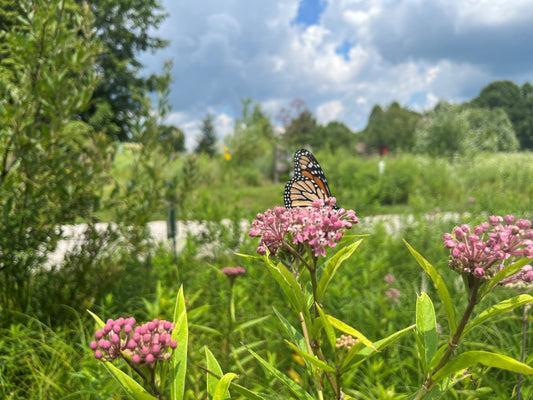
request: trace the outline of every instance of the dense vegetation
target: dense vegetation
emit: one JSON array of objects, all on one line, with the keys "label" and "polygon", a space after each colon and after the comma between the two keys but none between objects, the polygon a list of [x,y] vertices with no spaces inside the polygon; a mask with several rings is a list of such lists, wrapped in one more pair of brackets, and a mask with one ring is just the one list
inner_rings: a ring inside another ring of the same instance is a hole
[{"label": "dense vegetation", "polygon": [[[385,213],[399,216],[378,224],[363,218],[355,234],[371,234],[334,279],[325,305],[340,319],[354,325],[374,340],[412,324],[417,292],[434,293],[402,242],[402,237],[440,269],[450,287],[462,288],[447,267],[448,252],[442,246],[441,235],[460,223],[495,214],[532,218],[533,176],[533,104],[532,85],[506,81],[489,83],[472,102],[458,105],[441,103],[422,115],[393,102],[386,110],[376,105],[364,130],[356,133],[337,120],[322,127],[302,101],[295,101],[278,116],[285,133],[277,134],[272,117],[247,98],[232,134],[218,142],[211,115],[206,115],[196,152],[185,154],[183,131],[163,123],[169,108],[170,63],[159,76],[140,79],[136,51],[161,48],[166,42],[146,34],[164,19],[159,2],[95,2],[92,6],[73,0],[1,1],[0,23],[0,397],[14,399],[117,398],[118,387],[95,360],[88,346],[95,329],[87,308],[106,318],[133,314],[139,321],[157,317],[171,319],[173,299],[182,284],[185,290],[190,326],[188,399],[205,397],[205,373],[194,366],[203,364],[203,345],[209,346],[226,370],[238,372],[241,386],[281,390],[239,344],[244,342],[301,385],[302,366],[280,338],[282,328],[272,312],[286,306],[281,293],[260,261],[235,254],[255,254],[257,242],[247,237],[246,228],[255,215],[282,203],[284,182],[289,176],[292,152],[299,147],[311,147],[327,174],[333,192],[341,206],[355,210],[361,218]],[[421,383],[411,339],[405,338],[347,376],[346,384],[358,398],[403,398]],[[450,394],[450,398],[508,398],[516,387],[516,374],[480,366]],[[490,329],[473,331],[465,348],[481,343],[520,359],[522,321],[518,311],[505,314]],[[168,219],[171,214],[183,221],[210,221],[199,235],[189,235],[176,254],[167,244],[155,244],[148,240],[148,221]],[[61,226],[84,222],[83,241],[68,251],[63,261],[53,266],[47,260],[65,234]],[[228,279],[220,272],[222,267],[242,265],[247,273],[234,284],[236,329],[227,336]],[[488,304],[506,296],[511,289],[503,289],[485,300]],[[531,377],[521,394],[531,399]],[[386,295],[391,286],[401,294],[397,299]],[[150,100],[150,90],[158,93],[157,105]],[[394,274],[395,284],[383,280],[386,274]],[[437,307],[438,318],[443,318],[443,310]],[[533,345],[529,334],[526,348]],[[453,299],[461,307],[460,295]]]}]

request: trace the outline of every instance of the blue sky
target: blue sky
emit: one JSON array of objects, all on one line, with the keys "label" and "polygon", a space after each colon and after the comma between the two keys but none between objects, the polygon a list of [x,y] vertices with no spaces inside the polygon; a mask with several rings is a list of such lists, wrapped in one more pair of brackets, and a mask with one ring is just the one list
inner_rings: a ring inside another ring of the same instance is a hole
[{"label": "blue sky", "polygon": [[440,100],[460,102],[474,98],[484,86],[495,80],[510,79],[519,84],[533,80],[533,0],[272,0],[210,0],[188,1],[162,0],[170,15],[156,34],[172,41],[169,47],[154,54],[144,54],[141,59],[149,73],[160,71],[165,60],[174,59],[172,87],[170,99],[173,109],[167,120],[185,130],[189,149],[194,147],[202,118],[209,112],[216,114],[217,132],[220,139],[232,132],[234,121],[241,113],[241,98],[250,97],[275,119],[280,109],[288,106],[293,99],[302,98],[321,124],[338,119],[355,131],[363,129],[374,104],[386,106],[394,100],[419,112],[432,107]]}]

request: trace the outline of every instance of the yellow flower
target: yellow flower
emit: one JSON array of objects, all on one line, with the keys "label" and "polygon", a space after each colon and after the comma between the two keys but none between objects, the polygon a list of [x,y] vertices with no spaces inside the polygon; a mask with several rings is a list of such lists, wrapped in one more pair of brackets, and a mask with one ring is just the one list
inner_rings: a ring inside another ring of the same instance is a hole
[{"label": "yellow flower", "polygon": [[230,161],[231,159],[231,154],[230,154],[226,152],[225,151],[224,158],[226,161]]}]

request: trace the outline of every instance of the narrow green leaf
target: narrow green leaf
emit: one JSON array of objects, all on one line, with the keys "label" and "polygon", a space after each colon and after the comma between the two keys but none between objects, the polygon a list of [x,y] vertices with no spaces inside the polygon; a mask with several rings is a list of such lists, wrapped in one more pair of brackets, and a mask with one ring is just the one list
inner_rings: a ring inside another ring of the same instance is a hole
[{"label": "narrow green leaf", "polygon": [[300,287],[293,274],[284,266],[282,264],[274,265],[268,257],[263,258],[268,269],[274,278],[278,283],[290,302],[297,314],[304,310],[306,304]]},{"label": "narrow green leaf", "polygon": [[232,380],[238,377],[235,373],[227,373],[220,379],[217,385],[214,393],[213,400],[224,400],[228,398],[230,398],[229,393],[229,387]]},{"label": "narrow green leaf", "polygon": [[360,332],[341,321],[329,315],[325,315],[332,326],[345,333],[359,339],[364,345],[372,349],[377,351],[377,350],[374,344]]},{"label": "narrow green leaf", "polygon": [[379,340],[374,343],[375,348],[367,347],[361,349],[355,360],[354,366],[359,364],[377,353],[390,345],[416,327],[413,325],[408,327],[394,333],[383,339]]},{"label": "narrow green leaf", "polygon": [[297,346],[290,342],[286,340],[284,341],[296,352],[306,360],[313,365],[321,370],[333,373],[336,372],[335,368],[330,366],[326,363],[320,360],[315,356],[303,351]]},{"label": "narrow green leaf", "polygon": [[531,262],[531,259],[524,258],[504,268],[500,271],[495,274],[489,281],[483,284],[479,291],[478,298],[481,299],[491,290],[497,285],[504,279],[516,273],[523,267]]},{"label": "narrow green leaf", "polygon": [[487,366],[508,370],[512,372],[529,375],[533,374],[533,368],[510,357],[494,353],[483,351],[471,351],[460,354],[451,360],[442,368],[433,375],[432,378],[434,382],[438,382],[446,377],[455,373],[460,370],[468,368],[477,365],[478,363]]},{"label": "narrow green leaf", "polygon": [[464,331],[464,335],[473,328],[489,319],[512,310],[522,305],[533,302],[533,296],[525,294],[523,294],[513,298],[505,300],[493,306],[479,314],[479,315],[468,324]]},{"label": "narrow green leaf", "polygon": [[100,327],[101,328],[105,326],[105,323],[94,313],[89,310],[86,311],[92,316]]},{"label": "narrow green leaf", "polygon": [[320,317],[319,319],[322,326],[323,327],[331,347],[334,352],[335,352],[336,348],[336,335],[332,325],[331,324],[327,318],[326,315],[320,306],[317,303],[317,309],[319,313]]},{"label": "narrow green leaf", "polygon": [[405,243],[411,253],[415,258],[423,269],[429,275],[433,282],[446,312],[450,333],[454,334],[457,328],[455,311],[451,297],[442,277],[434,267],[404,240]]},{"label": "narrow green leaf", "polygon": [[104,366],[117,382],[118,382],[129,397],[136,400],[156,400],[155,396],[152,396],[136,381],[128,375],[121,370],[114,366],[112,363],[107,362],[103,364]]},{"label": "narrow green leaf", "polygon": [[302,400],[314,400],[312,396],[305,392],[303,388],[291,379],[271,365],[265,360],[252,350],[248,349],[248,350],[261,364],[267,371],[287,388],[297,399]]},{"label": "narrow green leaf", "polygon": [[437,366],[441,359],[444,354],[448,348],[448,342],[440,347],[434,355],[431,361],[429,366],[429,370],[432,370]]},{"label": "narrow green leaf", "polygon": [[245,330],[246,329],[256,325],[261,324],[271,318],[271,314],[266,316],[261,317],[251,320],[247,321],[237,326],[235,329]]},{"label": "narrow green leaf", "polygon": [[[417,333],[421,341],[423,352],[421,355],[425,359],[423,365],[427,367],[432,359],[437,350],[438,344],[438,337],[435,311],[430,297],[423,291],[417,298],[416,309],[416,325]],[[424,374],[428,373],[428,369],[424,369]]]},{"label": "narrow green leaf", "polygon": [[183,399],[185,388],[185,384],[187,365],[188,335],[188,326],[187,315],[183,290],[183,286],[181,286],[177,294],[173,320],[175,327],[172,333],[172,339],[177,341],[177,346],[174,350],[170,360],[171,398],[173,400],[179,400]]},{"label": "narrow green leaf", "polygon": [[[207,369],[211,372],[219,376],[223,376],[223,372],[218,362],[212,352],[205,346],[206,359]],[[209,398],[213,398],[219,381],[219,379],[211,374],[207,373],[207,390]]]},{"label": "narrow green leaf", "polygon": [[[348,350],[348,351],[344,358],[342,363],[340,367],[340,371],[343,373],[347,371],[349,369],[351,361],[355,358],[354,357],[358,355],[363,345],[360,341],[356,343]],[[370,349],[366,347],[365,347],[365,349]]]},{"label": "narrow green leaf", "polygon": [[304,349],[306,348],[305,338],[281,313],[280,314],[274,306],[273,308],[275,313],[281,322],[293,342],[298,343],[299,348]]},{"label": "narrow green leaf", "polygon": [[236,392],[250,400],[266,400],[267,397],[263,397],[266,395],[261,395],[257,393],[253,392],[248,389],[233,382],[231,382],[231,387],[234,392]]},{"label": "narrow green leaf", "polygon": [[345,247],[338,251],[329,261],[319,281],[316,293],[316,301],[320,303],[330,282],[343,261],[350,257],[357,248],[361,243],[364,239],[360,239],[360,240]]}]

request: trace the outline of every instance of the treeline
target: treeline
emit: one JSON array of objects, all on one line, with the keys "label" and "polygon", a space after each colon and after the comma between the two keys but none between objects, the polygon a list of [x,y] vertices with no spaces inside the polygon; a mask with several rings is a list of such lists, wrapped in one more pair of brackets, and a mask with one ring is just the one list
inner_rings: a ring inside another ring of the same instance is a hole
[{"label": "treeline", "polygon": [[483,88],[478,96],[470,101],[460,104],[451,104],[444,101],[439,102],[433,109],[422,114],[401,107],[398,103],[394,102],[385,110],[376,105],[371,112],[367,126],[360,134],[361,141],[365,143],[370,151],[376,151],[385,148],[395,152],[423,153],[438,156],[467,155],[477,151],[486,151],[490,152],[501,151],[529,150],[533,149],[533,87],[528,81],[521,87],[511,81],[495,81]]},{"label": "treeline", "polygon": [[[250,184],[258,180],[259,170],[263,176],[272,176],[276,182],[279,171],[286,171],[290,156],[294,150],[304,147],[334,153],[339,149],[355,155],[367,155],[388,153],[399,154],[418,154],[451,158],[458,156],[470,156],[479,152],[500,152],[527,151],[533,149],[533,86],[528,82],[521,87],[511,81],[495,81],[483,88],[478,96],[470,101],[458,104],[441,101],[432,109],[422,113],[416,112],[395,102],[384,108],[379,105],[374,106],[369,116],[367,125],[362,131],[354,132],[342,122],[332,121],[325,125],[320,125],[303,100],[296,99],[287,108],[283,108],[274,118],[283,128],[281,132],[276,132],[273,117],[266,114],[259,103],[253,104],[251,99],[243,99],[242,115],[236,119],[234,132],[224,138],[226,158],[230,154],[242,176],[247,176]],[[217,139],[212,115],[207,115],[203,122],[200,136],[194,152],[207,154],[212,157],[221,151],[217,147]]]}]

